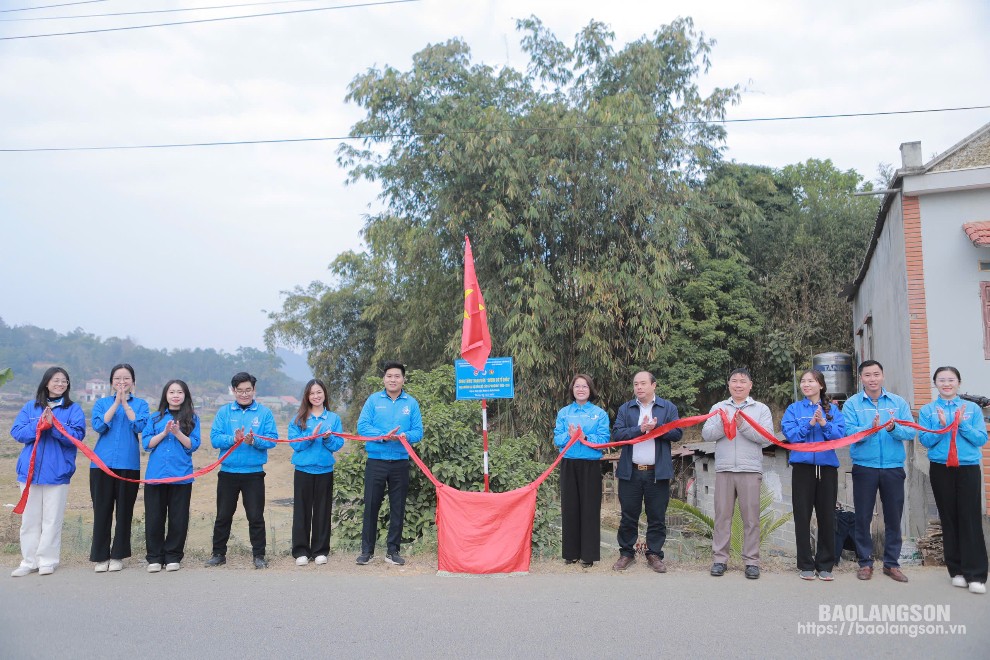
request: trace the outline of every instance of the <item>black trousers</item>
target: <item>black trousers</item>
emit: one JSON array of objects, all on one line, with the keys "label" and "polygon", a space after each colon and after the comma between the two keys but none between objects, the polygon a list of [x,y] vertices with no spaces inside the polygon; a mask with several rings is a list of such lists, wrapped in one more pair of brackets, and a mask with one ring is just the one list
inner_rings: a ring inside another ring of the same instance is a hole
[{"label": "black trousers", "polygon": [[292,538],[292,554],[294,558],[305,557],[311,558],[316,556],[329,554],[331,527],[331,506],[333,494],[333,472],[321,474],[310,474],[296,469],[294,473],[294,496]]},{"label": "black trousers", "polygon": [[871,526],[877,493],[880,495],[885,527],[885,539],[883,561],[883,567],[899,567],[899,557],[902,545],[901,520],[905,495],[904,485],[906,477],[904,469],[899,467],[889,468],[872,468],[853,464],[852,471],[854,504],[856,521],[854,538],[860,566],[873,566],[873,541],[871,531]]},{"label": "black trousers", "polygon": [[669,480],[655,481],[655,470],[638,470],[634,464],[631,480],[618,479],[618,494],[621,512],[617,541],[620,547],[620,554],[632,557],[635,553],[635,544],[638,538],[638,523],[645,503],[647,522],[646,542],[647,546],[646,554],[657,554],[662,560],[664,556],[662,548],[666,538],[666,526],[665,517],[669,499]]},{"label": "black trousers", "polygon": [[963,575],[968,582],[986,582],[988,575],[988,560],[982,526],[983,508],[982,504],[983,488],[979,465],[969,465],[950,468],[940,463],[930,462],[930,480],[942,527],[944,558],[950,576]]},{"label": "black trousers", "polygon": [[406,499],[409,483],[409,459],[393,460],[381,460],[368,458],[366,466],[365,475],[364,499],[365,505],[363,517],[362,540],[362,554],[373,554],[377,540],[378,528],[378,517],[387,487],[389,499],[389,524],[387,538],[387,552],[391,554],[398,553],[400,548]]},{"label": "black trousers", "polygon": [[[93,536],[90,557],[91,562],[104,562],[110,559],[123,559],[131,556],[131,530],[134,506],[140,484],[122,481],[108,475],[96,468],[90,468],[90,488],[94,514]],[[114,469],[117,474],[123,477],[140,480],[140,470]],[[111,542],[111,536],[114,519],[116,517],[116,531]]]},{"label": "black trousers", "polygon": [[[792,465],[792,505],[794,517],[795,537],[798,569],[802,571],[814,570],[819,572],[832,571],[835,563],[835,506],[837,498],[837,468],[830,466],[818,466],[807,464],[796,463]],[[813,509],[817,520],[817,548],[813,557],[811,547],[810,524]]]},{"label": "black trousers", "polygon": [[600,517],[602,494],[602,474],[600,461],[563,458],[560,465],[560,480],[562,527],[562,555],[565,560],[581,560],[585,562],[600,561],[601,533],[601,522]]},{"label": "black trousers", "polygon": [[184,556],[184,550],[188,529],[192,483],[172,484],[146,485],[144,494],[146,523],[145,528],[147,559],[148,563],[180,563]]},{"label": "black trousers", "polygon": [[265,472],[237,473],[219,471],[217,483],[217,512],[213,537],[213,555],[226,555],[233,514],[236,510],[238,497],[241,497],[248,522],[250,540],[252,547],[252,552],[255,557],[264,557],[266,552],[266,531],[264,517],[265,495]]}]

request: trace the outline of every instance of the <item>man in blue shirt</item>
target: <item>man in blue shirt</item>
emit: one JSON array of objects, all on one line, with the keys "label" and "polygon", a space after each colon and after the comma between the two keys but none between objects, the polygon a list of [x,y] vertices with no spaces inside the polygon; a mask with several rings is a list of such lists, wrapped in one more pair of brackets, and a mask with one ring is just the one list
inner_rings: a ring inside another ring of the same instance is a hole
[{"label": "man in blue shirt", "polygon": [[241,497],[248,522],[254,567],[258,569],[267,568],[266,553],[266,530],[264,518],[265,495],[264,470],[268,449],[275,447],[275,443],[254,436],[277,438],[278,434],[273,414],[268,408],[259,404],[255,399],[256,377],[241,371],[230,380],[236,402],[219,408],[211,428],[211,445],[222,454],[240,440],[244,441],[221,465],[217,482],[217,512],[214,529],[212,557],[206,563],[207,568],[224,565],[233,515],[237,506],[237,499]]},{"label": "man in blue shirt", "polygon": [[884,376],[882,364],[875,360],[868,360],[859,365],[859,375],[863,390],[846,401],[842,409],[847,433],[852,434],[884,424],[884,428],[849,447],[853,464],[852,471],[855,514],[855,542],[859,563],[858,580],[870,580],[873,573],[873,543],[871,527],[876,498],[879,491],[884,518],[885,536],[883,563],[883,573],[899,583],[909,581],[898,566],[902,540],[900,527],[904,501],[905,469],[905,442],[913,442],[916,432],[896,423],[892,420],[914,421],[909,407],[905,400],[883,388]]},{"label": "man in blue shirt", "polygon": [[[378,531],[378,517],[387,487],[389,499],[389,520],[386,562],[402,566],[406,562],[399,554],[409,480],[409,455],[399,440],[382,440],[364,443],[368,455],[365,472],[364,508],[361,553],[356,560],[357,565],[366,565],[373,559]],[[384,363],[384,390],[373,393],[365,402],[356,427],[360,435],[370,437],[386,435],[395,429],[412,444],[419,442],[423,436],[422,418],[418,402],[403,390],[405,379],[405,366],[399,362],[392,361]]]}]

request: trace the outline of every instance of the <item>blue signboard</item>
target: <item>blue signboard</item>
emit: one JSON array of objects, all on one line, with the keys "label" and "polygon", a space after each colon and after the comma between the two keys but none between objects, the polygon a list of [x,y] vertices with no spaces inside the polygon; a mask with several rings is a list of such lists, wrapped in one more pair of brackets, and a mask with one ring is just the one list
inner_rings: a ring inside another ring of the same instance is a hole
[{"label": "blue signboard", "polygon": [[455,360],[456,400],[474,400],[487,399],[514,398],[514,387],[513,362],[511,357],[497,357],[488,359],[483,370],[476,369],[464,359]]}]

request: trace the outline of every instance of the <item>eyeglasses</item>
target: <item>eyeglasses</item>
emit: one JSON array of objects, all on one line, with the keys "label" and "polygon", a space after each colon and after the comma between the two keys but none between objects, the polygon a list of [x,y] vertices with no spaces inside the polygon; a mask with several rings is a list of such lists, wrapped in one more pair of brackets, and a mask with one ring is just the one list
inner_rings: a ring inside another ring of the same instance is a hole
[{"label": "eyeglasses", "polygon": [[251,388],[249,389],[235,389],[234,392],[237,395],[249,395],[253,393],[255,389]]}]

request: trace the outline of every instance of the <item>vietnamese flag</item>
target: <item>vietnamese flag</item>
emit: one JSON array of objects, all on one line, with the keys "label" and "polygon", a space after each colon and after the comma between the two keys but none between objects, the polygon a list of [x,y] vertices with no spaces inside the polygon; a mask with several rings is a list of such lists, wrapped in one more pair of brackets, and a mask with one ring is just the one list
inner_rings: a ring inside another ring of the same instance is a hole
[{"label": "vietnamese flag", "polygon": [[476,369],[482,370],[491,352],[492,345],[487,320],[484,302],[475,271],[473,255],[469,238],[465,235],[464,280],[464,313],[462,329],[462,335],[461,356]]}]

